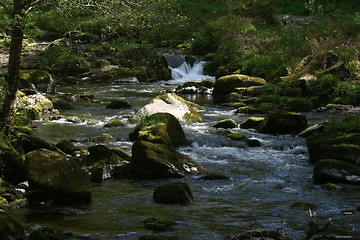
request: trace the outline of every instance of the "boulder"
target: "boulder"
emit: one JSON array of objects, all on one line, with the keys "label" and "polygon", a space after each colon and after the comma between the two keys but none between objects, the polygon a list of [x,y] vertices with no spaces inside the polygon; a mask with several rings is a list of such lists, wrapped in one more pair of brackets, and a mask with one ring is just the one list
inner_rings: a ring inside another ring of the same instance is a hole
[{"label": "boulder", "polygon": [[82,121],[80,117],[76,116],[69,116],[65,118],[66,120],[67,121],[73,123],[81,123]]},{"label": "boulder", "polygon": [[176,93],[187,94],[211,94],[213,89],[214,83],[214,81],[210,79],[205,79],[201,80],[195,81],[190,81],[186,82],[180,86],[178,86],[175,90]]},{"label": "boulder", "polygon": [[227,101],[227,95],[235,91],[236,88],[242,87],[261,86],[266,84],[266,81],[264,79],[257,77],[252,77],[244,75],[238,74],[234,74],[236,75],[231,75],[220,77],[222,78],[217,79],[214,85],[214,89],[212,94],[214,103],[222,103]]},{"label": "boulder", "polygon": [[0,179],[0,211],[5,210],[14,209],[23,207],[27,205],[27,199],[13,189],[10,184],[6,182],[1,178]]},{"label": "boulder", "polygon": [[168,93],[163,95],[158,96],[152,100],[149,104],[146,105],[138,111],[137,115],[134,115],[131,119],[135,121],[139,121],[142,116],[149,116],[155,113],[164,112],[169,113],[175,116],[181,123],[198,122],[202,122],[202,119],[198,112],[199,111],[204,109],[197,104],[186,100],[176,95],[177,94]]},{"label": "boulder", "polygon": [[292,112],[289,112],[281,110],[276,110],[271,113],[267,115],[258,128],[259,133],[272,134],[294,134],[298,133],[302,130],[307,127],[307,119],[305,115]]},{"label": "boulder", "polygon": [[314,168],[313,178],[314,182],[318,184],[333,183],[348,183],[353,184],[360,185],[360,168],[352,164],[347,163],[339,160],[331,159],[324,159],[315,163]]},{"label": "boulder", "polygon": [[117,119],[112,119],[108,121],[104,126],[105,127],[111,127],[122,126],[126,125],[124,123]]},{"label": "boulder", "polygon": [[133,175],[135,178],[144,179],[178,178],[182,178],[187,174],[193,173],[197,173],[203,171],[203,167],[199,164],[195,162],[189,157],[176,151],[176,149],[170,146],[143,141],[137,141],[133,144],[132,151],[131,166]]},{"label": "boulder", "polygon": [[348,163],[353,164],[357,164],[360,158],[360,133],[336,133],[330,134],[321,134],[312,136],[308,138],[306,142],[309,154],[310,161],[314,163],[320,160],[329,158],[341,160]]},{"label": "boulder", "polygon": [[18,221],[11,217],[6,213],[2,211],[0,211],[0,239],[5,240],[21,240],[25,239],[25,235],[23,227]]},{"label": "boulder", "polygon": [[113,109],[132,108],[130,107],[132,107],[127,101],[119,100],[112,100],[107,106],[106,104],[106,108]]},{"label": "boulder", "polygon": [[21,70],[20,73],[20,84],[19,88],[31,89],[37,91],[39,91],[45,93],[51,93],[51,94],[56,92],[56,82],[54,76],[47,72],[48,71],[40,70]]},{"label": "boulder", "polygon": [[199,177],[200,180],[226,180],[231,179],[228,176],[221,174],[208,172],[204,174]]},{"label": "boulder", "polygon": [[237,124],[235,120],[231,119],[226,119],[219,121],[213,125],[213,127],[218,128],[223,128],[227,129],[232,128],[237,128]]},{"label": "boulder", "polygon": [[55,146],[56,147],[65,153],[71,155],[75,156],[81,149],[81,148],[75,146],[73,142],[69,139],[64,139],[57,143]]},{"label": "boulder", "polygon": [[246,129],[254,129],[258,128],[261,123],[265,118],[263,117],[251,117],[249,118],[240,124],[240,127]]},{"label": "boulder", "polygon": [[34,150],[40,149],[42,148],[47,149],[53,151],[58,151],[57,147],[53,144],[46,141],[38,137],[33,136],[25,134],[19,134],[17,137],[17,144],[23,153],[25,154]]},{"label": "boulder", "polygon": [[26,112],[26,116],[31,119],[33,120],[42,119],[48,119],[50,114],[57,114],[58,112],[54,107],[52,101],[48,99],[48,98],[41,94],[35,94],[27,96],[21,96],[21,94],[17,96],[20,101],[20,105],[22,105]]},{"label": "boulder", "polygon": [[169,183],[161,185],[155,189],[153,196],[155,203],[172,204],[185,204],[183,205],[189,204],[194,201],[194,197],[187,183],[183,182],[176,182],[172,183]]},{"label": "boulder", "polygon": [[111,135],[107,133],[104,133],[97,136],[91,137],[88,139],[92,142],[111,142],[116,140],[111,136]]},{"label": "boulder", "polygon": [[131,141],[141,140],[156,143],[160,143],[175,147],[183,146],[188,144],[185,134],[182,127],[177,119],[172,115],[168,113],[156,113],[142,120],[140,124],[135,128],[134,132],[129,135]]},{"label": "boulder", "polygon": [[111,178],[111,171],[124,160],[117,154],[111,149],[103,145],[96,145],[88,147],[89,155],[82,159],[81,164],[90,174],[91,181],[96,183],[101,182],[107,179]]},{"label": "boulder", "polygon": [[247,143],[249,147],[257,147],[261,146],[261,144],[259,140],[255,139],[251,139],[246,136],[243,134],[235,132],[227,131],[222,131],[221,133],[227,138],[234,141],[242,141]]},{"label": "boulder", "polygon": [[0,176],[4,177],[7,181],[16,184],[27,180],[26,179],[25,173],[26,173],[22,158],[20,154],[10,145],[0,138]]},{"label": "boulder", "polygon": [[29,196],[29,200],[36,200],[50,199],[54,202],[69,204],[79,203],[84,204],[90,203],[91,199],[90,184],[90,180],[88,174],[84,171],[73,161],[68,159],[62,154],[46,149],[39,149],[29,152],[25,157],[25,161],[28,173],[27,173],[30,189],[33,193]]}]

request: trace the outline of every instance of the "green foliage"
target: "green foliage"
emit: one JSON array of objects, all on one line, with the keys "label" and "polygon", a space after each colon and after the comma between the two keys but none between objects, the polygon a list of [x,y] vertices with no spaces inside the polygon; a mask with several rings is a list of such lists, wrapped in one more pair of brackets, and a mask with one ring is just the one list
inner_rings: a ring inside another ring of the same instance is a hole
[{"label": "green foliage", "polygon": [[330,74],[325,74],[317,79],[311,80],[308,85],[307,90],[307,95],[310,96],[316,96],[320,98],[321,102],[329,102],[330,100],[335,98],[337,94],[336,90],[339,82],[339,78],[337,76]]},{"label": "green foliage", "polygon": [[331,119],[325,124],[325,128],[324,131],[330,133],[336,132],[351,133],[360,133],[360,116],[359,114],[356,114],[347,116],[342,120]]},{"label": "green foliage", "polygon": [[159,124],[168,122],[167,121],[167,115],[165,114],[161,114],[162,113],[158,114],[154,114],[149,116],[150,115],[142,115],[144,114],[137,116],[140,118],[139,125],[141,128],[145,127]]},{"label": "green foliage", "polygon": [[356,81],[353,82],[343,83],[337,85],[336,89],[337,95],[337,97],[334,102],[336,103],[345,104],[355,105],[355,106],[360,104],[360,86],[358,82]]}]

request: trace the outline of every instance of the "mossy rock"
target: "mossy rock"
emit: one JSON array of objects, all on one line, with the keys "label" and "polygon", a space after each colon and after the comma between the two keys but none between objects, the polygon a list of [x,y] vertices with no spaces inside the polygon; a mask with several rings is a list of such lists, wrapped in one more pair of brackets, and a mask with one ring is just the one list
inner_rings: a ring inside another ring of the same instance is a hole
[{"label": "mossy rock", "polygon": [[176,178],[183,178],[186,174],[197,173],[203,171],[203,167],[199,164],[195,162],[189,157],[176,151],[173,147],[162,144],[157,144],[145,141],[136,141],[133,145],[132,149],[132,153],[131,164],[133,174],[135,178],[144,179]]},{"label": "mossy rock", "polygon": [[227,131],[222,131],[221,133],[227,138],[234,141],[242,141],[247,143],[249,147],[257,147],[261,146],[261,144],[258,140],[254,139],[250,139],[246,136],[243,134],[235,132]]},{"label": "mossy rock", "polygon": [[204,174],[199,177],[199,180],[228,180],[231,178],[227,176],[222,174],[216,173],[215,173],[208,172]]},{"label": "mossy rock", "polygon": [[246,129],[255,129],[259,127],[262,122],[265,118],[263,117],[251,117],[249,118],[240,124],[240,127]]},{"label": "mossy rock", "polygon": [[177,182],[173,183],[169,183],[161,185],[155,189],[153,196],[155,203],[172,204],[182,204],[186,205],[189,204],[194,201],[194,197],[187,183],[183,182]]},{"label": "mossy rock", "polygon": [[20,194],[13,190],[9,183],[5,182],[1,177],[0,179],[0,211],[5,210],[14,209],[23,207],[27,205],[27,199],[23,196],[20,195]]},{"label": "mossy rock", "polygon": [[6,213],[2,211],[0,211],[0,239],[5,240],[23,240],[25,239],[25,235],[23,227],[18,221],[11,217]]},{"label": "mossy rock", "polygon": [[75,156],[77,152],[81,150],[81,148],[75,146],[73,142],[69,139],[63,139],[55,145],[56,147],[65,153],[71,155]]},{"label": "mossy rock", "polygon": [[20,88],[34,89],[35,90],[46,93],[55,93],[56,91],[56,84],[54,76],[47,72],[48,71],[40,70],[21,70],[20,73]]},{"label": "mossy rock", "polygon": [[111,150],[117,155],[121,158],[126,161],[130,161],[131,159],[131,155],[123,150],[119,148],[112,148]]},{"label": "mossy rock", "polygon": [[324,159],[315,163],[314,168],[313,179],[316,184],[335,183],[348,183],[353,184],[360,185],[360,168],[352,164],[347,163],[339,160],[333,159]]},{"label": "mossy rock", "polygon": [[52,151],[58,151],[57,147],[53,144],[48,142],[41,138],[25,134],[18,134],[18,135],[15,141],[16,141],[16,145],[22,150],[18,150],[25,154],[31,151],[43,148],[46,149],[48,149]]},{"label": "mossy rock", "polygon": [[87,125],[91,125],[90,126],[99,124],[100,122],[100,120],[94,119],[87,119]]},{"label": "mossy rock", "polygon": [[309,137],[306,142],[309,154],[310,161],[314,163],[322,159],[334,158],[340,160],[347,162],[351,164],[356,164],[360,156],[360,133],[323,133],[325,134],[320,134]]},{"label": "mossy rock", "polygon": [[73,123],[81,123],[82,121],[80,117],[76,116],[69,116],[65,118],[66,120],[67,121]]},{"label": "mossy rock", "polygon": [[118,109],[129,108],[133,107],[126,101],[122,100],[112,100],[107,106],[106,104],[106,108],[113,109]]},{"label": "mossy rock", "polygon": [[214,103],[222,103],[226,101],[227,99],[227,95],[235,91],[236,88],[243,87],[259,86],[264,85],[267,83],[264,79],[256,77],[252,77],[244,75],[238,74],[234,74],[236,75],[231,75],[220,77],[222,78],[217,79],[214,85],[213,95],[213,99]]},{"label": "mossy rock", "polygon": [[223,119],[225,120],[221,120],[214,124],[213,127],[218,128],[223,128],[227,129],[232,128],[237,128],[237,124],[235,120],[233,119]]},{"label": "mossy rock", "polygon": [[145,228],[151,230],[155,232],[162,232],[169,231],[173,231],[173,226],[177,224],[176,223],[175,221],[163,218],[161,218],[150,216],[152,217],[146,217],[142,219],[141,218],[141,223],[143,224]]},{"label": "mossy rock", "polygon": [[311,210],[313,211],[318,209],[318,206],[315,204],[302,201],[299,201],[294,203],[289,206],[293,209],[297,209],[304,210],[306,211],[310,209]]},{"label": "mossy rock", "polygon": [[104,133],[97,136],[91,137],[88,139],[93,142],[111,142],[116,140],[111,136],[111,135],[107,133]]},{"label": "mossy rock", "polygon": [[146,118],[147,119],[143,121],[135,128],[134,132],[130,134],[130,140],[133,141],[139,140],[165,144],[170,146],[177,147],[189,145],[182,127],[178,120],[172,114],[166,113],[156,113]]},{"label": "mossy rock", "polygon": [[7,143],[2,139],[0,138],[0,176],[2,176],[8,181],[14,184],[20,183],[21,182],[26,181],[26,169],[21,156],[19,152],[14,149],[11,145]]},{"label": "mossy rock", "polygon": [[63,155],[59,153],[45,149],[40,149],[29,152],[25,157],[25,160],[28,172],[27,174],[30,188],[32,190],[33,194],[29,196],[29,200],[51,199],[55,202],[64,203],[81,203],[86,204],[91,202],[90,182],[88,174],[79,167],[78,164],[73,161],[68,159]]},{"label": "mossy rock", "polygon": [[245,107],[240,107],[234,112],[236,113],[253,114],[262,114],[266,112],[262,109],[257,107],[247,106],[243,106]]},{"label": "mossy rock", "polygon": [[125,124],[121,121],[117,119],[112,119],[108,121],[104,126],[105,127],[114,127],[121,126],[125,126]]},{"label": "mossy rock", "polygon": [[259,133],[272,134],[294,134],[298,133],[302,130],[308,126],[307,119],[305,115],[292,112],[289,112],[281,110],[277,110],[267,115],[258,128]]}]

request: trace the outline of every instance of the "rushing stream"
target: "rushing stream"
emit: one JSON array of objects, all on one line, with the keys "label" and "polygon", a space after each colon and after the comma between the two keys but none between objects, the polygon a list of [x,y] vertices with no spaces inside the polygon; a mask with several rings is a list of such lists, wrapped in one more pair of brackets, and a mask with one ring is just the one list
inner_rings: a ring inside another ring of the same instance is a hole
[{"label": "rushing stream", "polygon": [[[211,95],[188,95],[182,97],[200,104],[207,109],[201,113],[204,122],[182,125],[187,137],[192,144],[179,150],[204,166],[207,171],[219,173],[229,176],[230,180],[212,181],[202,181],[193,176],[179,180],[134,181],[130,180],[109,180],[99,185],[93,186],[93,197],[92,204],[87,206],[59,207],[38,206],[27,209],[14,210],[11,214],[26,226],[38,224],[65,231],[70,230],[75,233],[93,236],[102,239],[137,239],[140,235],[152,233],[143,227],[140,222],[141,218],[148,216],[164,217],[178,221],[173,233],[165,234],[176,235],[191,240],[223,239],[226,235],[248,230],[252,227],[288,232],[292,237],[299,237],[307,227],[307,209],[291,207],[295,202],[305,202],[315,204],[319,223],[324,223],[328,218],[332,218],[332,223],[326,233],[343,235],[354,234],[360,227],[360,212],[354,209],[360,206],[359,187],[345,185],[341,191],[326,190],[312,183],[312,166],[308,161],[305,139],[291,136],[276,136],[260,134],[254,130],[236,129],[235,130],[260,141],[263,146],[251,148],[240,142],[231,141],[220,135],[210,126],[216,121],[230,117],[239,123],[250,116],[242,114],[235,115],[233,109],[212,104]],[[131,143],[128,139],[128,135],[136,125],[106,128],[102,125],[112,118],[118,118],[126,122],[125,116],[131,114],[167,89],[173,88],[181,81],[178,80],[151,84],[131,84],[111,86],[94,86],[62,87],[57,90],[63,92],[95,94],[104,103],[78,102],[75,109],[62,112],[63,115],[79,115],[83,113],[91,113],[94,118],[101,121],[98,125],[90,126],[85,123],[77,124],[67,122],[63,120],[48,122],[39,121],[35,123],[37,127],[34,134],[54,143],[63,139],[89,137],[109,132],[116,140],[108,145],[119,147],[131,153]],[[169,181],[187,181],[196,199],[190,206],[155,204],[151,198],[155,187]],[[124,99],[132,105],[133,109],[122,110],[106,109],[105,105],[112,99]],[[327,116],[315,114],[308,114],[309,121],[317,121]],[[78,145],[85,149],[93,143],[85,142]],[[178,77],[184,82],[184,74]]]}]

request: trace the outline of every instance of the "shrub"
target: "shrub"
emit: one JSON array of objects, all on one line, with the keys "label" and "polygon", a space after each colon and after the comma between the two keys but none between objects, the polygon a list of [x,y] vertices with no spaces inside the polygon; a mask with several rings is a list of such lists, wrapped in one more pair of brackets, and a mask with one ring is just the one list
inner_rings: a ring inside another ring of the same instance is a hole
[{"label": "shrub", "polygon": [[354,133],[360,133],[360,116],[359,114],[356,114],[347,116],[342,120],[330,119],[325,125],[325,127],[324,131],[330,133],[335,132]]},{"label": "shrub", "polygon": [[340,79],[336,76],[331,74],[325,74],[317,79],[311,80],[308,85],[307,90],[307,95],[310,96],[318,96],[325,103],[329,102],[336,97],[337,93],[336,89],[338,85]]}]

